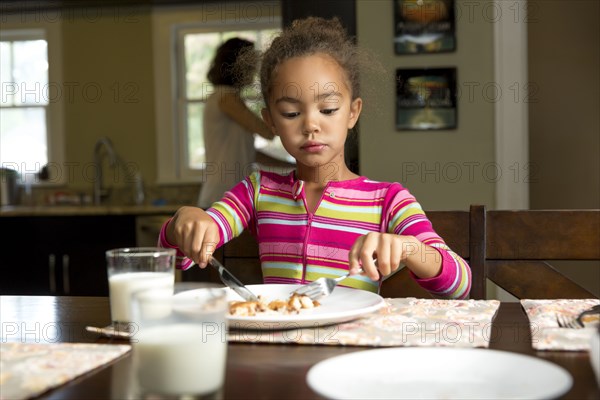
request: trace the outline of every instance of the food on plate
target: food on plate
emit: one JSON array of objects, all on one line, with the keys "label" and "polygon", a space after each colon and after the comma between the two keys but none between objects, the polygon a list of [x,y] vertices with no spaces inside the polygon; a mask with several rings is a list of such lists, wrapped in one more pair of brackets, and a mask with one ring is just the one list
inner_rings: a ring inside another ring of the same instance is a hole
[{"label": "food on plate", "polygon": [[591,324],[596,324],[600,322],[600,314],[587,314],[589,315],[584,315],[582,318],[582,323],[583,321],[584,325]]},{"label": "food on plate", "polygon": [[320,303],[312,300],[306,296],[293,293],[288,300],[277,299],[269,302],[261,295],[258,296],[258,301],[234,301],[230,302],[229,313],[234,316],[254,316],[258,314],[273,314],[277,313],[286,315],[289,314],[297,314],[303,309],[311,309],[320,306]]}]

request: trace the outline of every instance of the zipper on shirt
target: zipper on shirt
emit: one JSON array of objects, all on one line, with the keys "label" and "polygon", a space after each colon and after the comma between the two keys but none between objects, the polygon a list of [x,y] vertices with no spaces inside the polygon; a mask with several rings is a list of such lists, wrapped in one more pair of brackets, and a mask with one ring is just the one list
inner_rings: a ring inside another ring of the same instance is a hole
[{"label": "zipper on shirt", "polygon": [[[308,241],[312,225],[314,214],[309,211],[306,200],[305,192],[302,198],[303,203],[308,216],[307,225],[302,251],[303,257],[302,284],[306,283],[307,263],[307,251]],[[323,190],[323,191],[315,208],[315,213],[319,208],[322,201],[328,190],[330,181],[328,182]],[[306,190],[302,187],[302,191]]]},{"label": "zipper on shirt", "polygon": [[307,211],[308,216],[307,225],[302,251],[303,257],[302,284],[306,283],[305,279],[307,270],[307,253],[308,239],[310,235],[310,232],[312,224],[313,214],[312,214]]}]

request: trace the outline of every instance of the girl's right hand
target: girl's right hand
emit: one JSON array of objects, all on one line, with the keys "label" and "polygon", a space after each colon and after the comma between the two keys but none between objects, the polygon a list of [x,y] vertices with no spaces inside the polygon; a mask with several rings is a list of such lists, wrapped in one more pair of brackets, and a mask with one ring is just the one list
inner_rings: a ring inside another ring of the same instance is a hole
[{"label": "girl's right hand", "polygon": [[199,208],[186,206],[179,209],[173,217],[167,227],[166,237],[169,242],[175,245],[183,252],[185,256],[191,259],[202,268],[206,267],[209,260],[215,250],[219,240],[219,233],[218,226],[208,214],[203,210]]}]

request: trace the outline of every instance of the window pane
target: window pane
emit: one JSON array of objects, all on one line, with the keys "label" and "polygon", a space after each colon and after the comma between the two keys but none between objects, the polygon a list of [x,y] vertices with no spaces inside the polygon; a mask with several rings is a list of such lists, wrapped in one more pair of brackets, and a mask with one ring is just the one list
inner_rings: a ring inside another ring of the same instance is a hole
[{"label": "window pane", "polygon": [[1,84],[0,93],[0,104],[5,105],[13,105],[13,94],[14,90],[8,90],[8,93],[5,92],[6,89],[10,89],[11,84],[13,81],[10,65],[11,65],[11,42],[0,42],[0,80]]},{"label": "window pane", "polygon": [[39,170],[42,166],[48,163],[48,158],[46,134],[46,112],[44,107],[20,107],[18,108],[0,108],[0,165],[12,165],[16,164],[18,170],[23,171],[30,172]]},{"label": "window pane", "polygon": [[258,50],[264,51],[267,49],[274,37],[282,31],[279,29],[266,29],[261,31],[260,31],[256,42],[256,46]]},{"label": "window pane", "polygon": [[45,92],[48,84],[48,71],[47,42],[44,40],[33,40],[29,41],[17,41],[13,42],[13,77],[18,86],[19,93],[14,98],[15,104],[42,105],[46,105],[48,96]]},{"label": "window pane", "polygon": [[202,125],[203,117],[204,103],[194,103],[188,104],[187,111],[187,130],[188,136],[187,140],[188,148],[188,167],[192,169],[199,169],[203,168],[203,164],[205,161],[205,153],[203,135],[203,123]]},{"label": "window pane", "polygon": [[212,85],[210,85],[206,76],[207,74],[216,49],[220,43],[220,33],[211,33],[209,34],[203,33],[201,34],[186,34],[184,39],[186,74],[186,98],[191,99],[205,99],[212,91]]}]

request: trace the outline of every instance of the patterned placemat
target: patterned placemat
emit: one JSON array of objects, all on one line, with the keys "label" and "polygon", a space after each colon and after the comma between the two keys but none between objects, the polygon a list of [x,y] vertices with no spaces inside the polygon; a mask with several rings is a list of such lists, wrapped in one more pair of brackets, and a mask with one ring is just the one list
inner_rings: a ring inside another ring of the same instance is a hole
[{"label": "patterned placemat", "polygon": [[557,315],[560,314],[576,317],[579,313],[595,305],[600,304],[600,300],[596,299],[564,299],[542,300],[522,299],[521,303],[529,319],[532,339],[532,347],[537,350],[558,350],[581,351],[589,350],[591,338],[599,322],[598,315],[592,316],[586,320],[586,328],[582,329],[572,329],[559,327],[557,320]]},{"label": "patterned placemat", "polygon": [[129,345],[90,344],[76,343],[41,344],[21,343],[0,343],[0,399],[24,399],[36,396],[50,389],[54,388],[115,359],[131,350]]},{"label": "patterned placemat", "polygon": [[501,303],[496,300],[442,300],[407,298],[386,299],[387,305],[378,311],[354,321],[335,325],[285,330],[231,330],[228,337],[229,341],[236,342],[313,344],[359,346],[426,346],[489,347],[492,321]]}]

